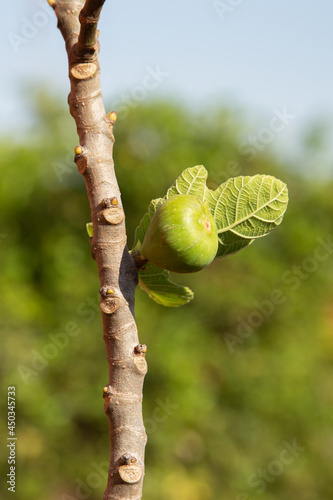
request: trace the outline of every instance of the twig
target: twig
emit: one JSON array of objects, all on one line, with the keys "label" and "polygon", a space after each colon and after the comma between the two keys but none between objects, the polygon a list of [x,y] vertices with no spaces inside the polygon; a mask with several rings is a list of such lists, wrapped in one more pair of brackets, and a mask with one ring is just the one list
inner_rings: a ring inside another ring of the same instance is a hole
[{"label": "twig", "polygon": [[71,89],[68,100],[71,113],[76,122],[80,143],[75,149],[75,162],[85,181],[90,205],[93,228],[91,243],[92,255],[98,266],[100,282],[100,307],[102,312],[103,332],[109,367],[109,383],[103,388],[104,408],[109,420],[110,442],[110,463],[107,486],[103,500],[140,499],[142,494],[142,485],[144,473],[144,453],[146,438],[142,417],[142,387],[147,368],[144,349],[140,348],[134,314],[134,295],[137,282],[137,268],[127,249],[124,215],[120,193],[115,174],[112,153],[114,140],[113,133],[114,121],[105,112],[101,94],[97,34],[97,23],[105,0],[87,0],[84,6],[81,0],[48,0],[57,15],[59,28],[66,43]]},{"label": "twig", "polygon": [[97,25],[103,5],[106,0],[86,0],[85,4],[80,14],[79,19],[81,27],[78,39],[77,52],[78,57],[83,58],[87,57],[87,58],[95,56],[97,47]]}]

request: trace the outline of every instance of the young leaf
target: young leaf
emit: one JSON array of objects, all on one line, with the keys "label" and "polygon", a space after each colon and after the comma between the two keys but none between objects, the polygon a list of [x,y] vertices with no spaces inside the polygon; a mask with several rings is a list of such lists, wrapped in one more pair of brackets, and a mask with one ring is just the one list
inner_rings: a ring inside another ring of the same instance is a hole
[{"label": "young leaf", "polygon": [[154,301],[161,305],[169,307],[178,307],[187,303],[193,299],[194,294],[189,288],[174,283],[169,280],[169,272],[162,269],[148,262],[144,271],[142,270],[139,271],[139,285]]},{"label": "young leaf", "polygon": [[251,243],[255,239],[266,235],[281,223],[285,211],[288,203],[288,193],[287,186],[281,181],[271,176],[264,175],[231,178],[214,191],[208,190],[206,194],[206,200],[214,216],[219,238],[219,248],[216,257],[221,257],[238,251]]},{"label": "young leaf", "polygon": [[135,231],[134,242],[132,250],[132,255],[140,249],[144,239],[145,234],[147,230],[153,216],[159,205],[163,202],[164,198],[159,198],[151,201],[149,206],[148,211],[141,220],[139,225]]},{"label": "young leaf", "polygon": [[86,229],[89,237],[93,237],[93,227],[92,222],[90,222],[86,224]]},{"label": "young leaf", "polygon": [[246,239],[238,236],[231,232],[226,232],[223,236],[223,240],[219,235],[219,244],[217,253],[215,258],[223,257],[234,254],[253,243],[255,239]]},{"label": "young leaf", "polygon": [[176,180],[172,186],[167,190],[166,199],[176,195],[183,194],[189,194],[195,196],[201,200],[205,200],[205,194],[207,189],[206,185],[206,181],[208,174],[207,170],[201,165],[189,168],[188,168],[182,172],[182,173]]}]

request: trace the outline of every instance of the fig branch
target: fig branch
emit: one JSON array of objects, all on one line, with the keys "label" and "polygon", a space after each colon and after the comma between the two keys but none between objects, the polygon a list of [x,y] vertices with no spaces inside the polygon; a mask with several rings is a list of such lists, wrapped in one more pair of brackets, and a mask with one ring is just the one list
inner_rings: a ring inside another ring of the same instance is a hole
[{"label": "fig branch", "polygon": [[58,25],[66,44],[71,88],[68,101],[71,114],[76,122],[79,144],[75,149],[75,161],[79,172],[84,178],[90,205],[93,234],[91,241],[92,257],[97,261],[100,283],[100,306],[103,324],[103,334],[109,367],[109,380],[103,389],[104,409],[108,417],[110,441],[110,462],[107,486],[103,500],[141,499],[144,470],[144,455],[146,436],[142,416],[142,387],[147,368],[145,357],[146,347],[139,344],[134,312],[134,296],[138,278],[136,265],[128,251],[126,243],[125,218],[114,168],[112,153],[114,140],[113,131],[115,113],[106,114],[103,103],[100,82],[99,50],[97,24],[105,0],[48,0],[58,19]]}]

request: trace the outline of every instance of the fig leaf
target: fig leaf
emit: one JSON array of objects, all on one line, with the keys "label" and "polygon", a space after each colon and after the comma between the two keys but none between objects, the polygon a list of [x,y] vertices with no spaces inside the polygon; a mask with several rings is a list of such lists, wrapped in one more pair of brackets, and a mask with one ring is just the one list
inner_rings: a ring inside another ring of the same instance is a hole
[{"label": "fig leaf", "polygon": [[166,198],[170,198],[172,196],[183,194],[188,194],[196,197],[203,201],[205,198],[207,188],[206,181],[208,174],[207,170],[201,165],[193,167],[184,170],[182,173],[176,180],[172,186],[167,190]]},{"label": "fig leaf", "polygon": [[139,286],[148,293],[149,297],[159,304],[168,307],[178,307],[187,303],[193,299],[194,294],[189,288],[174,283],[169,280],[169,272],[162,269],[148,262],[144,270],[139,270]]},{"label": "fig leaf", "polygon": [[93,237],[93,227],[92,222],[90,222],[86,224],[86,230],[88,234],[89,237]]},{"label": "fig leaf", "polygon": [[256,175],[252,177],[242,176],[230,179],[218,187],[215,191],[207,190],[206,201],[214,217],[217,229],[219,241],[219,246],[216,258],[225,256],[236,252],[248,245],[255,239],[265,236],[281,223],[288,204],[288,192],[286,184],[270,175]]},{"label": "fig leaf", "polygon": [[149,203],[148,211],[141,220],[139,226],[136,228],[133,247],[131,253],[133,254],[140,249],[144,239],[145,235],[150,223],[153,216],[159,205],[164,201],[165,197],[163,198],[154,199]]}]

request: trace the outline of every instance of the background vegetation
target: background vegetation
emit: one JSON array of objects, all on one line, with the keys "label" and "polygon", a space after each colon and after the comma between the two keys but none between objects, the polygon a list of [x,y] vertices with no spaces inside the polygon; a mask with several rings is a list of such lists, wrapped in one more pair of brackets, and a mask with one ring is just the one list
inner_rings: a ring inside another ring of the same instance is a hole
[{"label": "background vegetation", "polygon": [[[144,500],[296,500],[332,499],[333,419],[332,407],[333,345],[333,249],[329,245],[332,237],[333,189],[332,177],[316,179],[316,165],[311,165],[312,174],[278,159],[267,146],[250,162],[239,151],[240,140],[249,132],[243,113],[222,107],[197,116],[171,103],[149,103],[130,110],[128,116],[116,123],[115,163],[126,211],[129,246],[133,239],[134,230],[151,199],[162,195],[184,168],[203,163],[210,173],[210,188],[235,175],[273,174],[289,184],[290,202],[284,222],[275,232],[234,256],[217,262],[198,274],[174,277],[175,281],[191,286],[196,299],[181,309],[164,309],[138,290],[136,310],[141,342],[148,345],[147,359],[149,368],[144,387],[144,415],[148,436]],[[107,383],[107,369],[98,303],[98,277],[85,227],[90,218],[84,183],[73,162],[73,149],[77,142],[73,121],[57,100],[39,94],[36,105],[34,123],[26,138],[18,143],[11,136],[0,139],[2,166],[0,193],[1,315],[2,345],[0,355],[2,416],[0,428],[3,443],[6,438],[6,389],[10,384],[17,387],[17,500],[100,499],[105,486],[109,446],[107,420],[103,412],[102,388]],[[315,133],[304,147],[304,165],[309,165],[309,154],[319,148]],[[8,473],[7,452],[2,443],[2,478]],[[13,498],[4,488],[3,498]]]}]

